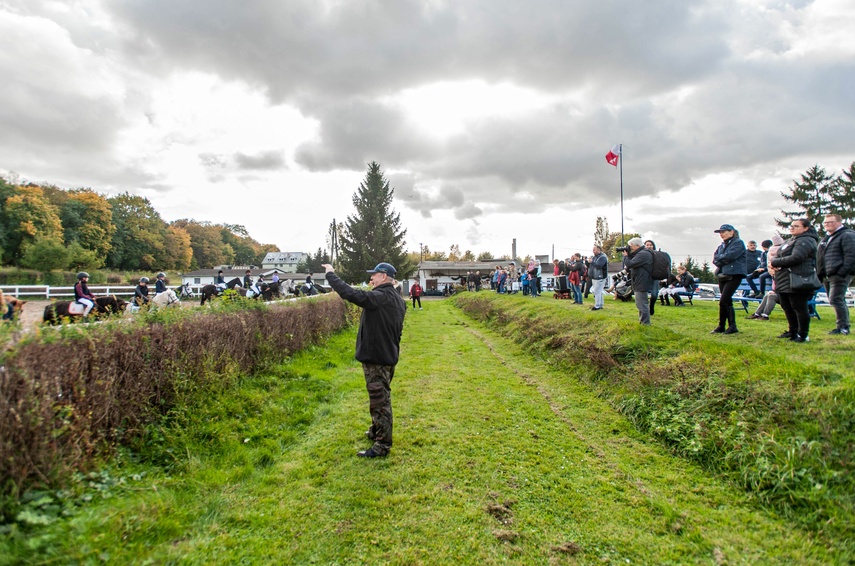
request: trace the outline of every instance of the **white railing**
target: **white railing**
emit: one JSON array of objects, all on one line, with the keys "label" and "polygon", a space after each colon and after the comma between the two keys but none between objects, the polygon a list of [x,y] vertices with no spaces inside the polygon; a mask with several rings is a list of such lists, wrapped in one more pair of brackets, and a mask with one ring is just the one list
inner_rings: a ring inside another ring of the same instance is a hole
[{"label": "white railing", "polygon": [[[53,298],[63,298],[74,297],[74,286],[66,286],[25,285],[4,285],[0,287],[5,295],[10,295],[18,298],[36,300],[49,300]],[[126,297],[134,296],[135,286],[117,285],[89,285],[88,288],[95,296],[108,295],[114,295]],[[191,289],[198,295],[202,285],[191,285]]]}]

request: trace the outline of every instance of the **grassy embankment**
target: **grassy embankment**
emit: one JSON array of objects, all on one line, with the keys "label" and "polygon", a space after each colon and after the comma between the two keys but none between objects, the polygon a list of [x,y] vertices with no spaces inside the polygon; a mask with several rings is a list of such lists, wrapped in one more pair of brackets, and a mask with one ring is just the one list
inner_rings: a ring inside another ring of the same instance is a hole
[{"label": "grassy embankment", "polygon": [[[817,339],[809,356],[771,345],[781,351],[763,353],[748,343],[766,340],[770,327],[737,335],[738,345],[703,334],[713,313],[710,305],[658,311],[653,329],[639,329],[632,321],[631,305],[613,305],[599,314],[554,301],[484,295],[466,307],[472,312],[494,312],[487,325],[472,321],[446,301],[427,302],[425,311],[408,314],[401,361],[393,385],[397,437],[391,458],[378,461],[358,460],[355,451],[366,446],[367,404],[360,368],[352,359],[353,330],[271,369],[241,380],[237,387],[181,408],[130,451],[62,494],[46,493],[27,507],[29,528],[17,526],[1,540],[0,562],[211,562],[495,564],[592,563],[840,563],[852,558],[843,541],[761,508],[741,491],[693,462],[677,457],[615,410],[628,400],[630,388],[590,368],[578,346],[610,345],[610,352],[621,353],[625,380],[657,383],[652,366],[682,362],[681,381],[693,380],[687,360],[711,356],[705,375],[738,382],[738,375],[720,375],[719,367],[770,368],[773,359],[797,365],[781,385],[782,392],[851,386],[851,378],[818,350],[834,348]],[[528,341],[535,356],[490,330],[503,328]],[[696,330],[696,340],[674,332],[688,326]],[[532,330],[545,324],[554,330],[541,338]],[[841,356],[851,356],[851,345],[840,343]]]}]

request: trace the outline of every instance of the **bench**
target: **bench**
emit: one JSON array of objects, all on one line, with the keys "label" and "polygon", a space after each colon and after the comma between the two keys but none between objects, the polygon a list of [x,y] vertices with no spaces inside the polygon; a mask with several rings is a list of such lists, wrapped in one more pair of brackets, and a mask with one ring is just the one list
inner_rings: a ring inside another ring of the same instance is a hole
[{"label": "bench", "polygon": [[[750,297],[746,295],[751,292],[750,286],[743,280],[737,290],[733,297],[733,301],[735,304],[738,300],[747,314],[748,312],[748,303],[753,302],[760,303],[764,299],[761,297]],[[816,297],[819,292],[824,292],[824,288],[820,288],[815,291],[812,297],[808,302],[809,316],[817,318],[817,320],[822,320],[816,309]]]},{"label": "bench", "polygon": [[699,278],[694,278],[694,285],[691,292],[687,291],[681,291],[676,294],[685,302],[688,302],[688,304],[693,305],[692,299],[694,295],[697,290],[699,282]]}]

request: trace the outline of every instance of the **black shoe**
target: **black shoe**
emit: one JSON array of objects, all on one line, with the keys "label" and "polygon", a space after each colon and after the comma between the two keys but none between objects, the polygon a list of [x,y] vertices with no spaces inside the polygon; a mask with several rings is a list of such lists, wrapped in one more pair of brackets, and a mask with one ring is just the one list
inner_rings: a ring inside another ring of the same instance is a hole
[{"label": "black shoe", "polygon": [[594,311],[603,310],[603,307],[591,307],[590,310]]},{"label": "black shoe", "polygon": [[777,338],[786,339],[793,339],[795,335],[791,332],[787,331],[777,336]]},{"label": "black shoe", "polygon": [[717,326],[717,327],[713,329],[710,333],[713,334],[723,333],[725,332],[725,328],[721,326]]},{"label": "black shoe", "polygon": [[748,317],[748,319],[757,319],[762,317],[758,314],[755,313]]},{"label": "black shoe", "polygon": [[726,330],[725,329],[724,334],[733,334],[738,333],[738,329],[734,327],[730,327]]},{"label": "black shoe", "polygon": [[374,450],[374,447],[365,450],[357,452],[357,456],[361,457],[370,458],[384,457],[387,455]]},{"label": "black shoe", "polygon": [[837,328],[827,333],[830,335],[849,335],[850,333],[849,329],[843,328]]},{"label": "black shoe", "polygon": [[802,343],[809,342],[809,338],[808,336],[796,335],[795,337],[791,339],[793,342]]}]

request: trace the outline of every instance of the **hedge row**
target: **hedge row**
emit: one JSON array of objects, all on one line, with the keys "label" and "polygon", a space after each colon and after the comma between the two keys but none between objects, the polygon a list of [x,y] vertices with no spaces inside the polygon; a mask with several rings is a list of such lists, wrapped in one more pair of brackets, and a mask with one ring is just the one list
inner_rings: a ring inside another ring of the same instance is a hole
[{"label": "hedge row", "polygon": [[349,322],[347,303],[332,295],[318,300],[305,300],[293,305],[186,316],[169,323],[113,325],[76,332],[47,330],[7,353],[0,371],[0,481],[0,497],[15,497],[28,487],[61,485],[71,471],[85,468],[106,445],[136,436],[145,426],[165,413],[189,391],[226,385],[236,377],[281,360],[321,338],[345,327]]}]

